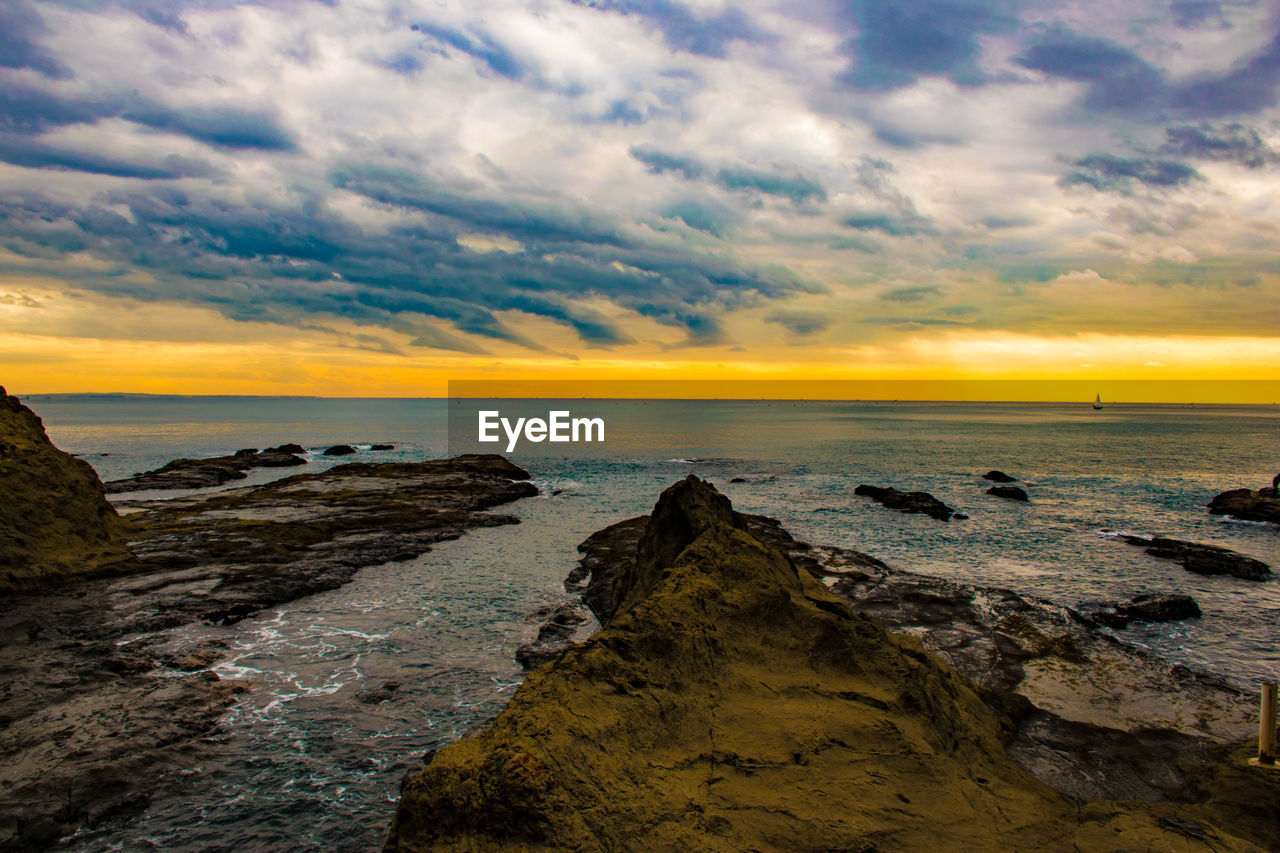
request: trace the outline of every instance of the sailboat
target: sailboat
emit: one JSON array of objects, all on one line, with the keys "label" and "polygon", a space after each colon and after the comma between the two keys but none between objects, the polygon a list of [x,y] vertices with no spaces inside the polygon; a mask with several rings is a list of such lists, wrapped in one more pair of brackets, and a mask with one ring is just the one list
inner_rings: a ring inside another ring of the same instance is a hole
[{"label": "sailboat", "polygon": [[1092,405],[1093,410],[1099,410],[1103,409],[1103,404],[1100,397],[1099,393],[1095,398],[1095,400]]}]

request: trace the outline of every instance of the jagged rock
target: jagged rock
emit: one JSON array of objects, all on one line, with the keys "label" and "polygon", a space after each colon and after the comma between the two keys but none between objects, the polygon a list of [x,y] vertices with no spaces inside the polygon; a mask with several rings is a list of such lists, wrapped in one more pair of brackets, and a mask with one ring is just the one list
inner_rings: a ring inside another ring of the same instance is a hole
[{"label": "jagged rock", "polygon": [[998,470],[992,470],[983,475],[983,479],[999,483],[1009,483],[1016,482],[1018,479]]},{"label": "jagged rock", "polygon": [[[1072,803],[1014,764],[1004,748],[1008,719],[989,708],[952,668],[922,651],[915,640],[891,636],[762,539],[713,487],[691,477],[666,490],[634,541],[634,558],[617,569],[600,632],[531,674],[488,729],[438,751],[424,769],[405,783],[386,851],[539,850],[737,850],[1114,849],[1122,831],[1126,850],[1168,845],[1160,820],[1175,811],[1137,802]],[[1235,822],[1216,817],[1220,812],[1179,804],[1175,816],[1207,827],[1206,841],[1178,840],[1188,850],[1256,849],[1273,832],[1268,813]],[[617,529],[596,543],[620,553],[623,541]]]},{"label": "jagged rock", "polygon": [[192,489],[216,486],[247,477],[246,472],[255,468],[291,467],[305,465],[307,461],[288,449],[298,445],[285,445],[260,451],[252,448],[239,449],[233,455],[203,459],[176,459],[157,469],[140,473],[126,479],[111,481],[105,484],[105,491],[115,494],[158,489]]},{"label": "jagged rock", "polygon": [[988,489],[986,493],[995,496],[1006,499],[1024,502],[1029,502],[1029,498],[1026,492],[1022,488],[1013,486],[995,486]]},{"label": "jagged rock", "polygon": [[1202,613],[1197,603],[1191,596],[1178,594],[1140,594],[1127,601],[1080,608],[1080,615],[1087,621],[1115,629],[1123,629],[1133,622],[1169,622],[1201,617]]},{"label": "jagged rock", "polygon": [[1147,548],[1145,552],[1153,556],[1178,562],[1189,571],[1204,575],[1227,575],[1251,581],[1265,581],[1271,576],[1270,567],[1261,561],[1219,546],[1209,545],[1162,537],[1149,538],[1127,535],[1121,538],[1132,544]]},{"label": "jagged rock", "polygon": [[102,485],[91,465],[57,449],[46,436],[41,420],[17,398],[0,389],[0,592],[41,586],[75,576],[128,570],[132,560],[122,541],[128,527],[105,498]]},{"label": "jagged rock", "polygon": [[1268,522],[1280,524],[1280,499],[1274,488],[1255,491],[1245,488],[1223,492],[1213,498],[1208,506],[1210,514],[1219,515],[1228,515],[1237,519]]},{"label": "jagged rock", "polygon": [[587,622],[589,618],[577,602],[570,602],[556,608],[549,614],[549,618],[540,626],[536,639],[519,647],[515,654],[515,658],[525,670],[534,669],[556,658],[566,649],[573,645],[573,637],[583,623]]},{"label": "jagged rock", "polygon": [[357,451],[351,446],[343,444],[328,447],[323,453],[324,456],[339,456],[355,454]]},{"label": "jagged rock", "polygon": [[905,513],[924,514],[941,521],[950,521],[958,512],[926,492],[901,492],[891,487],[883,487],[861,484],[855,488],[855,494],[869,497],[885,506]]}]

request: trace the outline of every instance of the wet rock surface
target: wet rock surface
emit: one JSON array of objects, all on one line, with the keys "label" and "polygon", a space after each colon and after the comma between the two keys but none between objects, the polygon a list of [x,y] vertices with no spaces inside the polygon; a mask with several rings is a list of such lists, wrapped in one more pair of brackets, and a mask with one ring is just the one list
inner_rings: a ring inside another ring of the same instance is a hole
[{"label": "wet rock surface", "polygon": [[295,443],[260,451],[255,448],[242,449],[229,456],[200,459],[176,459],[157,469],[137,474],[129,478],[107,482],[104,487],[107,493],[114,494],[161,489],[190,489],[210,487],[245,478],[248,471],[258,468],[289,467],[305,465],[307,461],[297,454],[306,452]]},{"label": "wet rock surface", "polygon": [[1203,575],[1225,575],[1253,581],[1263,581],[1269,579],[1272,573],[1268,565],[1256,559],[1222,547],[1162,537],[1144,537],[1124,534],[1123,539],[1130,544],[1145,548],[1148,555],[1180,563],[1186,570]]},{"label": "wet rock surface", "polygon": [[[134,555],[128,575],[85,580],[48,592],[10,596],[0,622],[0,718],[5,723],[0,742],[0,850],[45,850],[58,836],[145,808],[153,791],[176,785],[200,766],[201,742],[243,685],[221,680],[210,669],[224,654],[216,642],[189,645],[157,630],[200,620],[222,625],[284,602],[347,582],[360,567],[413,557],[474,527],[514,523],[517,519],[485,510],[538,492],[525,471],[497,456],[467,456],[421,463],[351,464],[258,486],[196,497],[133,504],[127,543]],[[358,700],[376,702],[392,696],[395,688],[386,683]]]},{"label": "wet rock surface", "polygon": [[986,494],[1005,499],[1023,502],[1029,502],[1029,497],[1025,490],[1019,487],[1013,486],[995,486],[988,489]]},{"label": "wet rock surface", "polygon": [[1211,514],[1230,516],[1234,518],[1245,520],[1270,522],[1274,524],[1280,524],[1280,500],[1275,487],[1256,490],[1244,488],[1223,492],[1213,498],[1208,506],[1208,510]]},{"label": "wet rock surface", "polygon": [[861,484],[855,488],[855,494],[869,497],[885,506],[905,513],[924,514],[941,521],[950,521],[953,517],[961,519],[966,517],[928,493],[924,492],[902,492],[890,487],[883,487]]},{"label": "wet rock surface", "polygon": [[582,571],[572,578],[605,627],[531,674],[490,728],[441,751],[405,786],[386,850],[714,850],[1112,849],[1122,836],[1127,849],[1258,850],[1268,847],[1280,807],[1263,798],[1280,791],[1280,782],[1221,763],[1225,752],[1247,732],[1250,702],[1224,683],[1146,657],[1087,626],[1066,609],[1014,595],[894,571],[864,554],[797,543],[775,522],[740,515],[709,485],[690,478],[665,491],[652,516],[618,523],[583,542]]}]

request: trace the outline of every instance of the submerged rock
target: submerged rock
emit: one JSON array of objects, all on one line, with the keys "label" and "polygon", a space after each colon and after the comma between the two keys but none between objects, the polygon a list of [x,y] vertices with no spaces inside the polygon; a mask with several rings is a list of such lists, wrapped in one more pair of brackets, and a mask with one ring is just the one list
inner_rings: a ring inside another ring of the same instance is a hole
[{"label": "submerged rock", "polygon": [[[1010,718],[986,705],[964,678],[909,638],[890,635],[874,619],[858,614],[769,540],[768,529],[737,513],[714,488],[692,476],[665,491],[650,518],[624,522],[595,543],[619,557],[628,551],[622,531],[633,533],[632,556],[609,568],[614,580],[595,597],[604,629],[529,676],[489,729],[444,748],[405,786],[386,845],[387,851],[452,850],[738,850],[1113,849],[1121,831],[1128,850],[1169,844],[1159,818],[1173,816],[1208,827],[1205,840],[1177,840],[1182,850],[1259,849],[1251,834],[1264,819],[1215,823],[1193,807],[1166,810],[1133,802],[1073,803],[1023,770],[1004,750]],[[871,576],[849,566],[848,578]]]},{"label": "submerged rock", "polygon": [[1006,499],[1024,502],[1029,502],[1029,498],[1026,492],[1022,488],[1013,486],[995,486],[987,490],[987,494]]},{"label": "submerged rock", "polygon": [[122,543],[128,527],[104,497],[103,487],[92,466],[57,449],[46,435],[41,420],[17,398],[0,389],[0,592],[43,586],[73,577],[128,569],[132,559]]},{"label": "submerged rock", "polygon": [[111,481],[105,484],[106,492],[116,494],[161,489],[190,489],[210,487],[245,478],[247,471],[257,468],[293,467],[307,464],[306,460],[295,454],[305,452],[295,444],[260,450],[253,448],[242,449],[229,456],[200,459],[176,459],[159,468],[138,474],[126,479]]},{"label": "submerged rock", "polygon": [[885,506],[905,513],[924,514],[941,521],[950,521],[953,517],[966,518],[927,492],[901,492],[891,487],[881,487],[863,484],[855,487],[855,494],[869,497]]},{"label": "submerged rock", "polygon": [[1215,515],[1228,515],[1237,519],[1268,522],[1280,524],[1280,499],[1274,488],[1255,490],[1244,488],[1223,492],[1213,498],[1208,505],[1208,512]]},{"label": "submerged rock", "polygon": [[1266,563],[1220,546],[1209,545],[1162,537],[1149,538],[1127,535],[1122,538],[1131,544],[1146,548],[1146,553],[1156,557],[1177,562],[1189,571],[1203,575],[1226,575],[1253,581],[1263,581],[1271,576],[1271,569]]},{"label": "submerged rock", "polygon": [[1179,594],[1140,594],[1124,602],[1082,607],[1080,611],[1082,618],[1092,623],[1115,629],[1123,629],[1133,622],[1169,622],[1201,617],[1202,613],[1197,603],[1191,596]]},{"label": "submerged rock", "polygon": [[983,479],[999,483],[1009,483],[1016,482],[1018,479],[998,470],[992,470],[983,475]]}]

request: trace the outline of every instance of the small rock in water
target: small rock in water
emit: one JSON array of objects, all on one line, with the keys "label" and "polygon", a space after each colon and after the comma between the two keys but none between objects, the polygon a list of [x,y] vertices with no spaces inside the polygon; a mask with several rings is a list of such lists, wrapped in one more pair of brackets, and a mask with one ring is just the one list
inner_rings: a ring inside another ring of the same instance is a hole
[{"label": "small rock in water", "polygon": [[992,470],[983,475],[983,479],[999,483],[1007,483],[1016,482],[1017,478],[1011,476],[1004,472],[997,470]]},{"label": "small rock in water", "polygon": [[287,443],[264,452],[274,452],[294,454],[302,454],[306,452],[303,447],[295,443]]},{"label": "small rock in water", "polygon": [[855,488],[855,495],[867,496],[889,508],[898,510],[905,513],[924,514],[941,521],[949,521],[953,517],[966,518],[927,492],[901,492],[891,487],[883,487],[861,484]]},{"label": "small rock in water", "polygon": [[1168,622],[1200,617],[1202,613],[1197,603],[1191,596],[1178,594],[1140,594],[1125,602],[1102,605],[1096,609],[1087,607],[1081,609],[1081,615],[1086,621],[1115,629],[1125,629],[1130,622]]},{"label": "small rock in water", "polygon": [[239,457],[256,455],[258,452],[258,448],[246,448],[235,451],[234,456]]},{"label": "small rock in water", "polygon": [[380,443],[371,445],[370,450],[373,451],[388,451],[394,449],[394,445],[390,444],[384,444]]},{"label": "small rock in water", "polygon": [[337,456],[350,455],[356,453],[355,449],[349,445],[341,444],[327,448],[323,453],[324,456]]},{"label": "small rock in water", "polygon": [[1131,544],[1145,546],[1147,554],[1181,563],[1188,571],[1204,575],[1227,575],[1247,580],[1264,581],[1272,575],[1268,565],[1258,560],[1222,547],[1156,536],[1149,540],[1142,537],[1127,535],[1122,538]]},{"label": "small rock in water", "polygon": [[1014,486],[995,486],[987,490],[987,494],[1007,499],[1024,502],[1029,502],[1029,498],[1026,492],[1022,488]]},{"label": "small rock in water", "polygon": [[743,483],[747,482],[745,478],[741,477],[735,477],[730,479],[729,483]]}]

